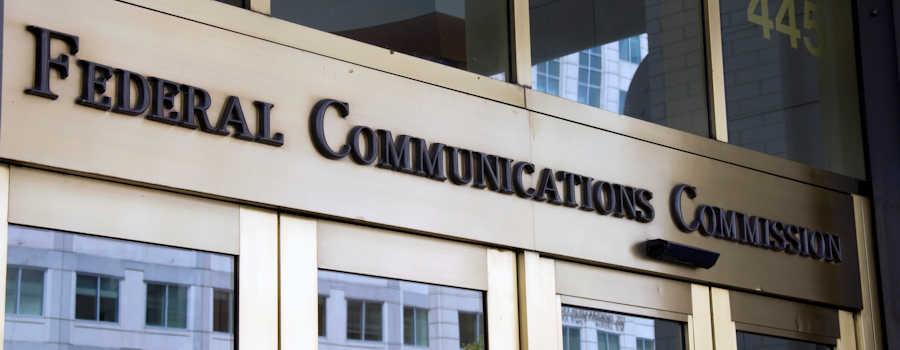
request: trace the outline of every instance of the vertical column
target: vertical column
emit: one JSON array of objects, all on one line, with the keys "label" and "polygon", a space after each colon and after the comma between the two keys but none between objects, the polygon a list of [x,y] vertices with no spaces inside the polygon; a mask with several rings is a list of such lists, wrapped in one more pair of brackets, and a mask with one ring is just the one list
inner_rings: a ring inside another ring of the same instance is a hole
[{"label": "vertical column", "polygon": [[513,41],[512,39],[513,58],[514,64],[512,68],[513,82],[523,86],[532,87],[531,74],[530,23],[529,0],[510,0],[510,11],[512,22],[510,24]]},{"label": "vertical column", "polygon": [[268,15],[272,14],[271,13],[271,0],[243,0],[249,2],[249,8],[253,11]]},{"label": "vertical column", "polygon": [[562,348],[562,338],[560,302],[555,289],[555,262],[550,259],[542,258],[535,252],[526,251],[518,255],[517,277],[519,302],[520,346],[521,350],[550,350]]},{"label": "vertical column", "polygon": [[[316,350],[318,345],[318,307],[317,264],[317,221],[290,215],[281,214],[279,218],[279,252],[281,284],[280,293],[282,297],[280,304],[281,350]],[[326,316],[334,316],[336,311],[331,308],[336,295],[332,295],[326,308]],[[327,336],[332,337],[333,330],[328,329]]]},{"label": "vertical column", "polygon": [[690,348],[689,350],[713,350],[713,337],[712,314],[710,307],[710,287],[694,284],[691,287],[692,309],[692,314],[689,318],[688,327],[689,332],[688,337]]},{"label": "vertical column", "polygon": [[872,224],[871,220],[872,216],[870,201],[864,197],[856,195],[852,195],[854,207],[854,213],[859,261],[862,302],[862,309],[856,318],[856,333],[859,339],[859,348],[866,350],[875,350],[883,347],[880,308],[878,304],[879,292],[877,281],[877,274],[874,255],[875,247],[873,243]]},{"label": "vertical column", "polygon": [[488,349],[504,349],[515,350],[519,349],[518,314],[518,306],[516,302],[517,295],[516,258],[514,252],[488,248],[487,253],[487,274],[488,280],[487,305]]},{"label": "vertical column", "polygon": [[[0,164],[0,268],[0,290],[6,291],[6,272],[8,244],[8,217],[9,179],[9,166],[5,164]],[[5,324],[5,303],[0,303],[0,350],[3,350],[3,344]]]},{"label": "vertical column", "polygon": [[731,317],[730,298],[728,290],[717,288],[710,288],[711,300],[712,321],[714,342],[716,350],[737,350],[736,326]]},{"label": "vertical column", "polygon": [[728,142],[728,134],[726,112],[724,73],[724,67],[722,45],[721,20],[720,15],[719,0],[705,0],[706,7],[704,14],[706,38],[707,58],[708,96],[710,108],[710,116],[712,137],[723,142]]},{"label": "vertical column", "polygon": [[238,340],[240,349],[278,350],[278,217],[275,212],[242,206],[240,210],[240,227],[238,305]]},{"label": "vertical column", "polygon": [[835,348],[835,350],[857,350],[858,345],[857,342],[858,340],[855,328],[854,316],[852,312],[842,310],[838,310],[838,316],[840,333],[840,337],[837,341]]}]

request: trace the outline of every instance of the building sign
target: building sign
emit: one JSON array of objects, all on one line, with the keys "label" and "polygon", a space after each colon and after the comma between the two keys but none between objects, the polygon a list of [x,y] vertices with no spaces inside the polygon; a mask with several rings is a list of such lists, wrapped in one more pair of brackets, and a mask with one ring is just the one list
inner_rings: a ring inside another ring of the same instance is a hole
[{"label": "building sign", "polygon": [[[526,175],[534,174],[537,169],[534,163],[443,144],[408,135],[394,136],[391,131],[360,125],[352,126],[343,142],[328,141],[325,135],[325,114],[332,108],[344,119],[351,113],[349,103],[330,99],[321,99],[314,106],[309,116],[310,139],[315,149],[326,159],[338,160],[348,157],[357,164],[376,167],[458,185],[488,190],[521,198],[644,223],[651,223],[656,215],[652,203],[653,193],[649,190],[606,181],[564,170],[541,169],[534,185],[526,183]],[[230,135],[241,140],[279,147],[284,144],[285,135],[280,132],[272,133],[270,129],[271,112],[275,104],[261,101],[252,101],[257,117],[256,132],[250,130],[239,97],[229,95],[224,101],[217,121],[213,123],[207,112],[214,102],[205,89],[152,76],[146,78],[138,73],[78,58],[77,63],[81,70],[81,94],[75,101],[79,105],[130,116],[144,115],[149,120],[223,136]],[[682,210],[682,198],[694,199],[698,193],[695,187],[679,183],[673,188],[670,198],[670,209],[673,222],[681,232],[688,233],[698,231],[702,235],[745,244],[751,246],[837,263],[842,261],[840,236],[704,204],[698,205],[691,219]],[[35,39],[35,67],[33,84],[25,93],[54,100],[59,97],[50,88],[50,72],[55,71],[61,80],[69,76],[69,56],[64,53],[52,59],[50,53],[51,40],[61,41],[71,55],[77,54],[80,44],[77,36],[30,25],[26,27]],[[110,86],[114,86],[114,93],[106,94]]]},{"label": "building sign", "polygon": [[697,196],[697,188],[688,185],[680,184],[673,188],[670,199],[671,214],[674,222],[681,231],[687,233],[698,231],[704,235],[766,249],[832,262],[842,262],[840,236],[817,231],[800,226],[781,222],[704,204],[697,206],[692,220],[688,222],[682,209],[682,197],[693,199]]},{"label": "building sign", "polygon": [[[48,0],[6,0],[3,25],[2,124],[0,128],[0,158],[9,163],[51,169],[242,203],[254,203],[285,211],[310,213],[352,222],[497,247],[533,251],[559,258],[832,305],[849,309],[860,308],[858,259],[851,196],[680,149],[684,145],[700,141],[691,136],[680,143],[663,145],[599,128],[618,121],[599,114],[597,126],[576,121],[593,117],[586,108],[540,107],[555,116],[512,103],[502,103],[303,50],[284,40],[285,34],[253,36],[115,1],[63,2]],[[713,269],[700,269],[647,258],[644,242],[658,239],[721,253]],[[682,211],[674,214],[668,194],[689,183],[678,193]],[[522,93],[506,86],[505,93]]]}]

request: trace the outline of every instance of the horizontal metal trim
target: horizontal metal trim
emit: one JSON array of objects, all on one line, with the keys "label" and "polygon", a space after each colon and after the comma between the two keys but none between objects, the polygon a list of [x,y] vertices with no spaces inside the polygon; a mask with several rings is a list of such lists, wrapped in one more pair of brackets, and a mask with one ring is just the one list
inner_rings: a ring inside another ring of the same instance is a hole
[{"label": "horizontal metal trim", "polygon": [[684,323],[688,322],[689,314],[680,313],[644,307],[592,299],[566,295],[560,295],[560,299],[563,305],[568,305],[618,313],[634,316],[661,319]]},{"label": "horizontal metal trim", "polygon": [[738,331],[778,337],[829,345],[836,345],[837,338],[813,334],[791,331],[778,328],[769,327],[735,321],[735,324]]}]

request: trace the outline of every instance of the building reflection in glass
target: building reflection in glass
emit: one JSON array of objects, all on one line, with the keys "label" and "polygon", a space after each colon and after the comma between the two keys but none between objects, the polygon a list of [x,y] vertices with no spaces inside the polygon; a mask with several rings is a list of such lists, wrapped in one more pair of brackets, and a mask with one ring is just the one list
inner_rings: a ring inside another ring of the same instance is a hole
[{"label": "building reflection in glass", "polygon": [[476,350],[485,349],[484,292],[330,271],[320,270],[318,275],[319,301],[319,350],[368,349],[399,349],[403,347],[416,347],[437,350]]},{"label": "building reflection in glass", "polygon": [[9,225],[4,348],[12,350],[27,349],[233,349],[234,257],[226,255],[14,225]]},{"label": "building reflection in glass", "polygon": [[633,316],[597,310],[563,305],[562,310],[563,338],[563,350],[595,349],[606,350],[632,349],[641,350],[684,350],[683,325],[677,322]]},{"label": "building reflection in glass", "polygon": [[700,1],[669,1],[653,0],[631,1],[603,0],[530,0],[532,76],[533,89],[606,110],[703,136],[709,136],[709,118],[707,96],[705,54]]}]

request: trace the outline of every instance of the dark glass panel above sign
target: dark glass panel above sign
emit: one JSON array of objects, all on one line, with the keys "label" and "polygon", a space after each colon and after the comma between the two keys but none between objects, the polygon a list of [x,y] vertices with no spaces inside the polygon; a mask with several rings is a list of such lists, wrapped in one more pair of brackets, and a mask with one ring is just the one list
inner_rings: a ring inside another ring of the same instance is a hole
[{"label": "dark glass panel above sign", "polygon": [[385,48],[505,81],[509,67],[508,6],[506,1],[500,0],[271,0],[273,16],[306,26]]},{"label": "dark glass panel above sign", "polygon": [[532,75],[533,86],[537,90],[607,110],[704,136],[709,136],[705,58],[700,1],[670,1],[654,0],[632,1],[609,0],[530,0]]},{"label": "dark glass panel above sign", "polygon": [[720,0],[727,116],[730,143],[857,178],[865,178],[859,107],[855,68],[851,2],[816,0]]}]

